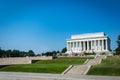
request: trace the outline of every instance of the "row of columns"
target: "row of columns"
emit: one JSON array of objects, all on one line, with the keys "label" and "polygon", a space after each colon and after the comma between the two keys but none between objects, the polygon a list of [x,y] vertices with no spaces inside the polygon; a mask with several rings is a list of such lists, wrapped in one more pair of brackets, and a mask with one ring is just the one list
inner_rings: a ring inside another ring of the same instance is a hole
[{"label": "row of columns", "polygon": [[106,39],[102,39],[104,40],[97,40],[83,41],[68,41],[67,44],[67,51],[75,52],[88,51],[107,51],[108,49],[108,40]]}]

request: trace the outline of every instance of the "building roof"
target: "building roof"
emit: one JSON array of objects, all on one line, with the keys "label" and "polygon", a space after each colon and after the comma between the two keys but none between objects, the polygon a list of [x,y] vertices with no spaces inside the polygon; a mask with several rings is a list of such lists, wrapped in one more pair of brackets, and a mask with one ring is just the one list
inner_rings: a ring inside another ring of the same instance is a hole
[{"label": "building roof", "polygon": [[89,33],[81,34],[73,35],[72,34],[71,39],[78,39],[89,38],[102,37],[107,37],[104,32],[98,32],[96,33]]}]

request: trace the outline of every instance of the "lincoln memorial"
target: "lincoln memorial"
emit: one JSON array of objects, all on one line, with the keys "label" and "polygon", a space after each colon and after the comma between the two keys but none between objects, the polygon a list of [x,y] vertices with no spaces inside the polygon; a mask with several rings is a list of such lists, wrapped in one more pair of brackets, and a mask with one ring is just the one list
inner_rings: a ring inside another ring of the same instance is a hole
[{"label": "lincoln memorial", "polygon": [[110,39],[104,32],[101,32],[97,33],[89,33],[83,34],[73,35],[72,34],[71,39],[67,39],[67,52],[65,53],[72,54],[70,53],[75,53],[90,52],[95,52],[100,53],[105,52],[109,52],[110,48]]}]

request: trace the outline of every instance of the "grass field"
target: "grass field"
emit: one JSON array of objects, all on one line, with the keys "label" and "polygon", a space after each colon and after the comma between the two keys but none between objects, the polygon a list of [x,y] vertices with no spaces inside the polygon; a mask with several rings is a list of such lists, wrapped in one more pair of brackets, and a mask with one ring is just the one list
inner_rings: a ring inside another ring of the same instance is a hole
[{"label": "grass field", "polygon": [[45,60],[39,61],[35,63],[31,64],[17,65],[10,66],[6,67],[0,69],[0,71],[4,71],[17,72],[28,72],[43,73],[61,73],[70,65],[83,64],[86,60],[87,59],[91,59],[94,57],[59,57],[61,58],[57,58],[52,60]]},{"label": "grass field", "polygon": [[89,71],[87,74],[90,75],[97,75],[110,76],[120,76],[120,56],[113,56],[111,57],[106,58],[108,59],[103,60],[101,64],[93,66]]}]

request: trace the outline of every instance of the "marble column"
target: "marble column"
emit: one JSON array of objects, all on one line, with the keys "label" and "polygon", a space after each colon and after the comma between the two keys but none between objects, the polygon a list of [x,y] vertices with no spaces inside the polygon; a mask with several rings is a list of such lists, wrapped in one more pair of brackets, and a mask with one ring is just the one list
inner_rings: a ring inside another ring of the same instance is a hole
[{"label": "marble column", "polygon": [[77,51],[79,51],[79,42],[77,40]]},{"label": "marble column", "polygon": [[106,50],[108,50],[108,42],[106,38],[105,42],[106,40]]},{"label": "marble column", "polygon": [[74,49],[76,52],[76,42],[74,42]]},{"label": "marble column", "polygon": [[74,51],[75,47],[75,42],[73,42],[73,50],[71,51]]},{"label": "marble column", "polygon": [[68,42],[68,49],[70,52],[70,42]]},{"label": "marble column", "polygon": [[98,52],[98,40],[96,40],[96,44],[97,50]]},{"label": "marble column", "polygon": [[83,41],[81,41],[81,51],[83,51]]},{"label": "marble column", "polygon": [[92,40],[90,41],[91,43],[90,47],[91,46],[90,52],[91,50],[92,52],[93,47],[92,49]]},{"label": "marble column", "polygon": [[73,42],[71,42],[71,52],[73,47]]},{"label": "marble column", "polygon": [[67,52],[69,50],[68,41],[67,43]]},{"label": "marble column", "polygon": [[70,41],[68,45],[68,49],[70,52]]},{"label": "marble column", "polygon": [[96,40],[94,40],[94,49],[96,52]]},{"label": "marble column", "polygon": [[82,47],[81,44],[81,40],[79,43],[79,50],[80,52]]},{"label": "marble column", "polygon": [[89,51],[89,41],[87,41],[87,51]]},{"label": "marble column", "polygon": [[92,39],[91,43],[92,41],[91,46],[91,50],[94,50],[94,41]]},{"label": "marble column", "polygon": [[98,52],[100,49],[100,40],[98,40]]},{"label": "marble column", "polygon": [[100,50],[102,50],[102,40],[100,40]]},{"label": "marble column", "polygon": [[104,40],[102,40],[102,51],[104,51]]},{"label": "marble column", "polygon": [[80,51],[80,42],[78,40],[78,51]]},{"label": "marble column", "polygon": [[83,51],[85,51],[85,41],[83,41]]}]

